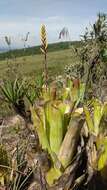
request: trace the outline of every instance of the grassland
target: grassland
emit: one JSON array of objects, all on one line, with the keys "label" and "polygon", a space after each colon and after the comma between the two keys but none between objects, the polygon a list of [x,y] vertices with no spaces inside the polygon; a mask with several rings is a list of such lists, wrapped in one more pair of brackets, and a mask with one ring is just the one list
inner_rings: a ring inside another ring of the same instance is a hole
[{"label": "grassland", "polygon": [[[0,53],[0,60],[3,60],[7,58],[8,57],[14,56],[15,57],[20,57],[33,55],[37,54],[35,55],[41,54],[40,47],[41,46],[35,46],[33,47],[29,47],[25,49],[24,48],[20,49],[17,49],[5,52]],[[82,43],[81,41],[73,41],[71,42],[61,42],[50,44],[48,44],[48,52],[52,52],[57,51],[69,49],[69,46],[79,47],[83,44]],[[7,49],[8,51],[8,48]]]},{"label": "grassland", "polygon": [[[17,65],[17,72],[20,72],[23,76],[30,77],[34,77],[42,72],[43,68],[43,56],[40,54],[36,55],[33,55],[21,57],[16,58],[15,60],[13,59],[9,60],[8,62],[9,62],[7,66],[7,60],[1,61],[0,62],[0,77],[1,81],[4,77],[6,78],[8,66],[10,63],[10,65],[13,64],[13,66]],[[77,62],[77,58],[74,56],[73,51],[72,49],[65,49],[67,50],[63,50],[51,52],[48,53],[47,61],[48,59],[48,68],[50,76],[51,74],[55,76],[63,73],[65,66],[68,65],[73,64]]]}]

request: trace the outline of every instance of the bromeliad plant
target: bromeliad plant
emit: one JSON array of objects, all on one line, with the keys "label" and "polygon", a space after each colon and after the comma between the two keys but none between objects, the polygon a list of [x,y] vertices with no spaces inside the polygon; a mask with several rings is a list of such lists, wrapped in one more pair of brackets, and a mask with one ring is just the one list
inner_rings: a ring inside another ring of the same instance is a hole
[{"label": "bromeliad plant", "polygon": [[45,79],[44,85],[42,87],[39,99],[39,101],[37,101],[33,105],[30,101],[31,105],[30,107],[33,123],[36,131],[37,131],[42,149],[47,150],[51,158],[52,164],[50,170],[47,172],[46,177],[48,183],[51,184],[62,175],[65,170],[69,165],[71,163],[77,148],[77,144],[79,139],[80,133],[84,120],[80,115],[82,114],[83,110],[84,109],[79,109],[78,111],[77,106],[78,108],[79,104],[83,102],[85,89],[85,85],[81,83],[78,79],[71,80],[67,79],[62,85],[62,89],[58,89],[57,85],[55,81],[48,86],[47,60],[47,43],[46,30],[44,25],[42,25],[41,29],[41,33],[40,35],[42,44],[41,49],[44,55],[44,59],[45,63],[44,67]]},{"label": "bromeliad plant", "polygon": [[9,154],[3,145],[0,144],[0,187],[1,189],[14,190],[19,190],[28,189],[29,185],[32,183],[33,173],[34,171],[32,169],[28,167],[28,165],[27,161],[25,157],[26,153],[26,147],[20,147],[17,145],[16,149],[12,155],[10,156]]},{"label": "bromeliad plant", "polygon": [[4,83],[5,84],[1,86],[1,90],[3,95],[4,95],[5,101],[9,103],[11,106],[12,104],[12,106],[16,113],[22,115],[20,116],[25,117],[25,108],[24,99],[23,101],[24,96],[26,93],[26,88],[24,86],[24,81],[20,82],[17,78],[15,81],[8,81]]},{"label": "bromeliad plant", "polygon": [[34,126],[38,134],[40,143],[43,149],[47,150],[51,157],[52,165],[46,176],[48,183],[51,184],[55,181],[54,180],[59,178],[65,169],[71,162],[75,153],[77,146],[77,145],[79,138],[80,132],[84,122],[84,119],[79,116],[83,113],[83,109],[77,109],[77,105],[78,106],[80,102],[82,102],[84,94],[84,85],[80,83],[80,81],[77,83],[73,81],[67,81],[66,87],[65,85],[60,92],[57,89],[57,87],[54,82],[51,86],[47,88],[43,87],[40,99],[42,100],[38,102],[34,105],[30,107]]},{"label": "bromeliad plant", "polygon": [[88,169],[89,175],[94,175],[92,174],[96,171],[100,171],[101,173],[101,175],[105,180],[106,176],[105,170],[107,169],[106,165],[107,159],[107,137],[106,130],[107,124],[107,102],[105,103],[103,103],[96,99],[94,99],[92,103],[92,109],[91,113],[89,109],[85,104],[84,109],[84,110],[87,126],[88,126],[89,134],[89,138],[87,146],[88,157],[89,167]]},{"label": "bromeliad plant", "polygon": [[61,176],[69,165],[72,163],[75,156],[76,151],[78,148],[80,136],[82,135],[81,129],[85,127],[83,126],[84,120],[83,113],[85,114],[85,118],[88,129],[88,134],[87,139],[88,143],[86,143],[87,164],[86,173],[89,177],[87,180],[87,184],[89,182],[88,179],[91,179],[96,172],[100,172],[102,177],[105,179],[106,175],[105,169],[106,171],[107,153],[107,136],[106,132],[107,120],[107,103],[103,103],[96,99],[95,98],[92,102],[90,110],[87,105],[84,105],[83,108],[78,106],[82,103],[84,95],[84,85],[82,84],[76,85],[79,83],[76,81],[68,81],[65,86],[63,86],[62,90],[57,92],[57,87],[55,87],[55,84],[47,88],[47,90],[43,88],[41,100],[31,107],[31,112],[34,126],[38,134],[40,143],[42,147],[42,149],[47,150],[50,155],[52,163],[50,170],[47,172],[46,177],[48,183],[51,184]]},{"label": "bromeliad plant", "polygon": [[30,168],[29,168],[27,164],[28,164],[25,156],[26,154],[26,147],[19,147],[17,144],[15,155],[13,155],[11,166],[11,171],[10,169],[11,173],[10,171],[9,175],[10,173],[8,181],[9,185],[9,190],[19,190],[28,189],[28,188],[32,181],[33,176],[33,172],[35,172]]},{"label": "bromeliad plant", "polygon": [[26,96],[30,103],[33,105],[33,104],[35,101],[35,100],[40,98],[42,90],[43,84],[44,84],[44,80],[42,75],[36,77],[36,81],[31,82],[33,83],[30,82],[28,86],[28,90],[26,92]]}]

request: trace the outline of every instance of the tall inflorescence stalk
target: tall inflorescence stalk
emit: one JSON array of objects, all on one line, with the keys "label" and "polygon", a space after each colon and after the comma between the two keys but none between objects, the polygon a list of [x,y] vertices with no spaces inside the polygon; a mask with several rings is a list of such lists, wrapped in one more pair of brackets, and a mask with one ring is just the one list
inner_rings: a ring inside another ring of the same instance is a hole
[{"label": "tall inflorescence stalk", "polygon": [[47,48],[48,46],[47,41],[47,37],[45,25],[42,25],[40,31],[41,44],[41,48],[40,48],[42,53],[44,54],[44,77],[46,88],[48,84],[48,76],[47,61]]},{"label": "tall inflorescence stalk", "polygon": [[9,52],[11,49],[11,37],[5,36],[5,41],[9,48]]}]

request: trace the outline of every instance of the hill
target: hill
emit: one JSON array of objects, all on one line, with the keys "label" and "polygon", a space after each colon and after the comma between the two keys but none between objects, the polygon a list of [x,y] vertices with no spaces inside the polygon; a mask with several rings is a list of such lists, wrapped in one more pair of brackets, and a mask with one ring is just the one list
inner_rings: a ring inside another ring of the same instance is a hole
[{"label": "hill", "polygon": [[[1,52],[0,55],[0,60],[3,60],[7,58],[20,57],[25,56],[36,55],[41,53],[40,50],[40,46],[33,46],[35,47],[31,47],[24,49],[17,49],[5,52]],[[61,50],[69,49],[69,46],[73,46],[72,45],[76,47],[81,45],[81,42],[77,41],[73,41],[71,42],[62,42],[50,44],[48,46],[48,52],[60,51]]]}]

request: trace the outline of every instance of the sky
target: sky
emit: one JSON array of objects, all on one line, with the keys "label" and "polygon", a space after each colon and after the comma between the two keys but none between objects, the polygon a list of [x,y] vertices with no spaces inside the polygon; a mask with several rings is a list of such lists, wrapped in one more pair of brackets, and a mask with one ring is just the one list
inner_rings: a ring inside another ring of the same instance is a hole
[{"label": "sky", "polygon": [[4,36],[11,36],[11,40],[13,48],[14,47],[23,47],[23,40],[25,37],[27,32],[31,32],[30,33],[27,46],[31,46],[40,44],[39,36],[39,32],[41,24],[45,24],[47,29],[48,39],[49,43],[51,43],[59,41],[58,39],[58,35],[61,30],[63,27],[67,27],[70,35],[70,39],[73,40],[79,40],[80,38],[80,34],[84,32],[85,28],[95,21],[97,13],[99,12],[103,12],[107,13],[107,0],[0,0],[0,38],[1,44],[0,46],[2,47],[6,46],[5,39],[4,41]]}]

